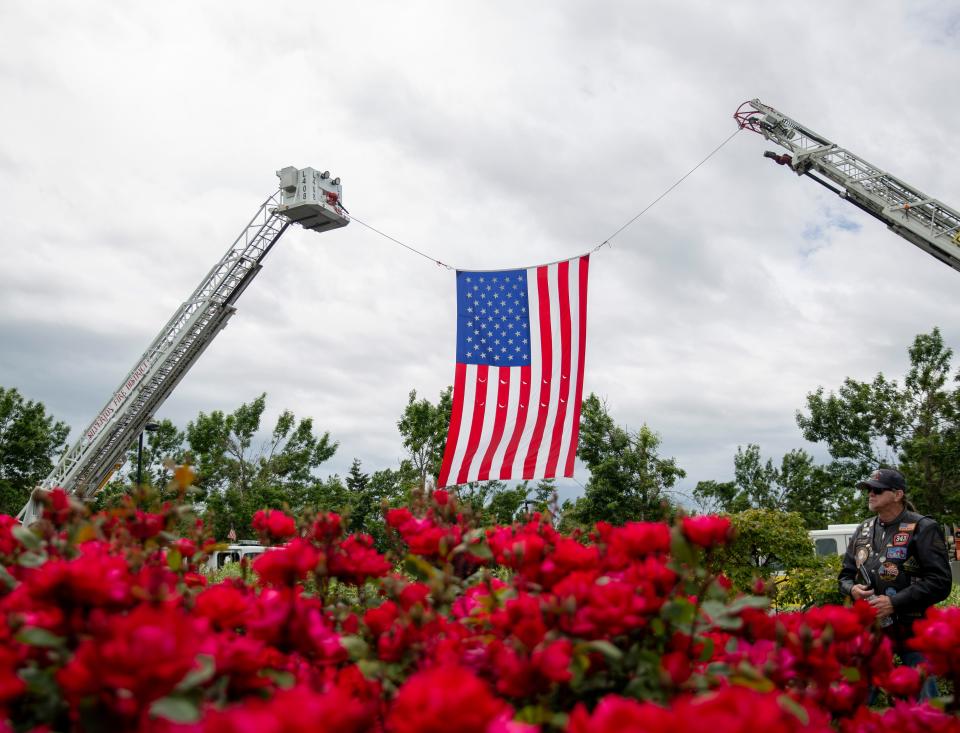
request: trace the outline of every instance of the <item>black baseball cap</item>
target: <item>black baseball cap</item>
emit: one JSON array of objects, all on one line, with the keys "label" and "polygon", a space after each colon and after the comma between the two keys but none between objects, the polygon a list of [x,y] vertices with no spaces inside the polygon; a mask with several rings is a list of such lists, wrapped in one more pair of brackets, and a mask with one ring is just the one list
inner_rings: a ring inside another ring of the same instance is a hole
[{"label": "black baseball cap", "polygon": [[898,470],[887,468],[882,468],[872,472],[868,478],[860,482],[856,485],[858,489],[864,489],[873,488],[891,490],[900,490],[906,492],[907,489],[904,477]]}]

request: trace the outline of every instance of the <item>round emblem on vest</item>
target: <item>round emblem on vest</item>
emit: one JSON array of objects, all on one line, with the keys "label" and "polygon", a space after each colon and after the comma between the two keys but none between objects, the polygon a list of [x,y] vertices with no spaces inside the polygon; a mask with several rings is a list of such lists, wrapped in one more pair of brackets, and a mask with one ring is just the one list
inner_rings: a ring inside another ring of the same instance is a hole
[{"label": "round emblem on vest", "polygon": [[899,574],[899,570],[896,564],[888,561],[883,563],[879,572],[879,578],[884,581],[893,581]]},{"label": "round emblem on vest", "polygon": [[868,559],[869,552],[866,546],[860,546],[856,551],[855,561],[858,568]]}]

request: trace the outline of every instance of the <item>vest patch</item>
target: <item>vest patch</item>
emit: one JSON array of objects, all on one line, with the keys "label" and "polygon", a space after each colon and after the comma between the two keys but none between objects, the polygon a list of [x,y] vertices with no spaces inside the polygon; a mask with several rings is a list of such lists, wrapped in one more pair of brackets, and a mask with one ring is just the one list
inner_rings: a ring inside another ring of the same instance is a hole
[{"label": "vest patch", "polygon": [[904,546],[908,544],[910,537],[910,533],[899,533],[894,535],[892,543],[895,546]]},{"label": "vest patch", "polygon": [[910,532],[914,530],[916,526],[916,523],[901,523],[899,526],[899,530],[902,532]]},{"label": "vest patch", "polygon": [[869,555],[869,549],[865,546],[861,546],[857,548],[855,558],[856,566],[859,567],[868,559]]},{"label": "vest patch", "polygon": [[882,564],[879,574],[879,578],[884,581],[893,581],[899,574],[899,569],[895,563],[887,561]]},{"label": "vest patch", "polygon": [[907,547],[891,547],[887,548],[886,555],[887,559],[894,559],[905,560],[907,555]]}]

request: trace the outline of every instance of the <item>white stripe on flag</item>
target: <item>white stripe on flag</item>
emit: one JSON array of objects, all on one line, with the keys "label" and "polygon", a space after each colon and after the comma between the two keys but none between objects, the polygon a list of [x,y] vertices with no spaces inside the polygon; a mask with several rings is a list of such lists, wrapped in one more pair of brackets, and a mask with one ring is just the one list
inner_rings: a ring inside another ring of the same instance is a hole
[{"label": "white stripe on flag", "polygon": [[499,382],[499,368],[491,366],[488,370],[486,386],[486,392],[482,418],[483,422],[478,446],[468,469],[468,480],[472,481],[478,478],[481,465],[492,435],[496,415],[497,393]]},{"label": "white stripe on flag", "polygon": [[472,421],[477,371],[477,365],[469,364],[466,367],[466,376],[464,382],[464,393],[462,414],[456,446],[447,480],[447,485],[457,484],[459,472],[467,449]]},{"label": "white stripe on flag", "polygon": [[561,378],[562,351],[559,305],[558,278],[559,263],[547,267],[547,275],[549,302],[550,331],[552,335],[552,356],[550,372],[545,376],[549,382],[547,415],[540,444],[537,448],[537,458],[534,476],[544,476],[556,419]]},{"label": "white stripe on flag", "polygon": [[539,409],[542,380],[542,362],[540,348],[539,292],[537,278],[537,268],[529,268],[527,272],[528,304],[530,315],[530,351],[531,355],[530,382],[530,390],[526,415],[526,420],[516,452],[510,477],[518,480],[522,478],[524,463],[527,456]]},{"label": "white stripe on flag", "polygon": [[568,376],[568,386],[567,406],[562,434],[560,455],[557,469],[558,475],[566,475],[565,470],[571,449],[575,450],[577,446],[571,446],[573,431],[573,423],[576,413],[576,388],[579,372],[582,366],[579,362],[579,332],[580,312],[579,293],[580,273],[579,260],[573,260],[570,264],[568,275],[571,319],[570,350],[571,355],[570,364],[570,372]]},{"label": "white stripe on flag", "polygon": [[504,367],[503,371],[510,371],[509,395],[507,404],[505,425],[503,435],[495,453],[491,467],[490,478],[511,478],[510,473],[502,471],[504,457],[513,432],[513,428],[516,422],[519,403],[521,372],[519,368],[512,368]]}]

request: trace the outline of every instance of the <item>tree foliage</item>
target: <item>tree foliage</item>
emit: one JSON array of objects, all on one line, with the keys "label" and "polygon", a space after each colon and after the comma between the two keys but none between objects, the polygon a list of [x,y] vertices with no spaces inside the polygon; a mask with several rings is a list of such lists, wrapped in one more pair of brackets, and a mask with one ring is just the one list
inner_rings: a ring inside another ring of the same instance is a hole
[{"label": "tree foliage", "polygon": [[440,393],[438,401],[435,405],[425,398],[417,399],[416,389],[409,393],[408,402],[397,425],[410,461],[418,476],[421,488],[425,487],[427,478],[431,476],[435,481],[440,471],[452,407],[452,387],[449,386]]},{"label": "tree foliage", "polygon": [[757,578],[768,581],[782,570],[813,567],[816,563],[813,544],[808,535],[801,514],[770,509],[750,509],[730,515],[735,534],[733,542],[726,546],[716,557],[717,567],[727,575],[739,590],[749,591]]},{"label": "tree foliage", "polygon": [[[428,480],[436,482],[441,468],[452,408],[452,387],[448,386],[440,394],[436,405],[425,398],[417,399],[417,392],[413,390],[409,393],[408,402],[397,424],[407,455],[405,462],[413,472],[418,486],[422,489],[427,486]],[[482,482],[472,482],[455,487],[457,495],[477,521],[489,523],[510,522],[530,500],[531,490],[526,482],[513,486],[501,481],[494,480]]]},{"label": "tree foliage", "polygon": [[[142,455],[139,459],[142,471],[141,481],[145,485],[155,488],[162,498],[173,498],[164,494],[172,478],[173,465],[184,463],[185,450],[184,445],[185,435],[169,418],[155,422],[156,430],[144,430],[144,442]],[[116,474],[94,497],[94,510],[98,511],[107,507],[116,506],[124,495],[128,493],[132,484],[136,482],[138,459],[138,440],[127,449],[124,463]]]},{"label": "tree foliage", "polygon": [[945,345],[939,328],[930,333],[917,335],[909,349],[910,365],[902,381],[888,379],[881,373],[868,383],[847,378],[837,390],[826,393],[822,386],[807,396],[806,412],[798,412],[797,421],[807,441],[826,443],[832,457],[862,475],[880,466],[897,464],[907,479],[910,497],[920,511],[947,520],[960,521],[960,390],[957,386],[960,373],[951,374],[952,350]]},{"label": "tree foliage", "polygon": [[671,512],[668,493],[678,480],[686,475],[673,458],[661,458],[658,453],[661,438],[645,424],[636,432],[616,425],[604,401],[592,393],[582,402],[578,454],[590,470],[591,476],[585,488],[585,495],[577,501],[573,510],[579,522],[586,524],[602,521],[618,524],[632,520],[654,521],[667,517]]},{"label": "tree foliage", "polygon": [[49,474],[60,455],[66,448],[65,441],[70,429],[66,425],[47,414],[45,406],[41,402],[27,400],[14,388],[0,387],[0,513],[16,515],[28,500],[31,491]]},{"label": "tree foliage", "polygon": [[812,566],[790,569],[783,580],[777,586],[776,602],[780,608],[793,606],[804,608],[829,604],[842,605],[847,599],[840,593],[837,579],[841,569],[842,558],[835,554],[815,558]]},{"label": "tree foliage", "polygon": [[759,445],[751,444],[744,448],[738,447],[734,462],[734,480],[728,482],[700,481],[694,489],[694,497],[705,510],[734,513],[756,508],[799,513],[808,529],[823,528],[830,522],[853,521],[863,503],[852,488],[859,474],[850,471],[850,465],[836,461],[826,465],[818,465],[810,454],[801,449],[792,450],[784,455],[779,465],[775,465],[772,459],[762,460]]}]

